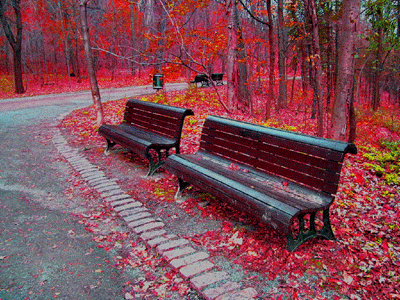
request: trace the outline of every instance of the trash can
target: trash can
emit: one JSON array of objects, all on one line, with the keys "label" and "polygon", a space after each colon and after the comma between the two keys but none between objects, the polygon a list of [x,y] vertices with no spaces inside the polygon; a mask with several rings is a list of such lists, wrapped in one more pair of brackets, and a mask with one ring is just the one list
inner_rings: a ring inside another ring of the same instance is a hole
[{"label": "trash can", "polygon": [[156,89],[162,89],[163,87],[163,76],[165,75],[161,74],[156,74],[154,75],[153,76],[153,88]]}]

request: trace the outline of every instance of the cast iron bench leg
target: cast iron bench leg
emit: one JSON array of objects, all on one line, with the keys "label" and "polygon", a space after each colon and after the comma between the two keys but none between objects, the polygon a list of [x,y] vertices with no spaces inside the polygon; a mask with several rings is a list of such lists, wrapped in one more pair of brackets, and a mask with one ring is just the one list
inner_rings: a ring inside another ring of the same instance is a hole
[{"label": "cast iron bench leg", "polygon": [[318,231],[315,226],[315,221],[316,213],[310,213],[310,225],[308,230],[305,230],[305,223],[304,218],[305,214],[298,215],[299,223],[299,232],[296,238],[294,238],[292,233],[287,234],[287,243],[286,247],[289,251],[293,252],[301,245],[307,241],[313,238],[317,237],[321,237],[330,240],[335,240],[335,238],[331,226],[329,218],[329,209],[323,210],[323,228]]},{"label": "cast iron bench leg", "polygon": [[191,184],[182,180],[183,179],[178,178],[178,182],[179,186],[177,191],[175,195],[175,199],[179,199],[180,198],[182,193],[182,192]]},{"label": "cast iron bench leg", "polygon": [[107,155],[108,155],[112,147],[116,145],[116,143],[112,142],[110,139],[106,138],[107,144],[107,146],[104,152],[106,156]]},{"label": "cast iron bench leg", "polygon": [[157,152],[157,155],[158,157],[156,162],[154,158],[150,153],[148,149],[148,152],[147,150],[146,157],[149,161],[149,170],[147,176],[150,176],[154,174],[156,170],[160,168],[165,162],[162,159],[162,150],[156,149],[152,149]]}]

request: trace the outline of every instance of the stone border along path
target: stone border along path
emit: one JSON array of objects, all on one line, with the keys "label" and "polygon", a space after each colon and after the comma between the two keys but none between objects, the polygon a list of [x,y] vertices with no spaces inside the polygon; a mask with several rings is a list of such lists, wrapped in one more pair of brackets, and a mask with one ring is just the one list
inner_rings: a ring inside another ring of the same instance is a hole
[{"label": "stone border along path", "polygon": [[208,260],[209,254],[203,251],[196,250],[191,246],[191,242],[174,234],[168,234],[165,228],[165,223],[157,220],[141,202],[135,200],[129,195],[125,193],[113,179],[107,178],[103,172],[81,155],[74,149],[69,146],[59,131],[53,138],[53,142],[58,151],[62,154],[73,168],[80,173],[81,177],[87,181],[93,188],[100,192],[104,200],[110,203],[115,211],[123,218],[129,228],[143,240],[147,246],[155,249],[173,268],[177,270],[184,279],[189,280],[192,287],[199,292],[201,296],[208,300],[236,300],[255,299],[257,296],[257,291],[253,288],[248,288],[242,289],[240,283],[231,281],[230,276],[227,272],[218,270],[214,263]]}]

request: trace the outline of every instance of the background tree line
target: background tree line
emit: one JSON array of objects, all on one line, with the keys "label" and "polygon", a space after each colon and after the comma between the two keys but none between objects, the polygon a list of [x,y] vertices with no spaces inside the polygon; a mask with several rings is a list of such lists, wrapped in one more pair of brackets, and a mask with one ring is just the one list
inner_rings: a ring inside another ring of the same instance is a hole
[{"label": "background tree line", "polygon": [[[229,112],[239,109],[254,113],[253,96],[264,94],[264,118],[268,119],[272,108],[279,110],[285,109],[293,100],[294,84],[300,77],[303,91],[310,89],[314,92],[310,117],[318,119],[318,135],[327,135],[339,139],[353,136],[354,116],[353,105],[354,101],[370,106],[374,111],[380,107],[382,95],[388,95],[390,101],[400,104],[400,12],[400,0],[201,0],[94,0],[85,2],[95,70],[107,70],[113,80],[121,70],[144,76],[161,71],[169,81],[184,77],[189,82],[198,73],[225,73],[227,82],[227,99],[219,99]],[[80,2],[76,0],[0,0],[0,17],[3,29],[0,35],[0,73],[13,74],[16,93],[24,93],[23,74],[29,74],[44,82],[50,77],[65,74],[71,80],[81,80],[87,73],[82,36],[82,24],[80,16]]]}]

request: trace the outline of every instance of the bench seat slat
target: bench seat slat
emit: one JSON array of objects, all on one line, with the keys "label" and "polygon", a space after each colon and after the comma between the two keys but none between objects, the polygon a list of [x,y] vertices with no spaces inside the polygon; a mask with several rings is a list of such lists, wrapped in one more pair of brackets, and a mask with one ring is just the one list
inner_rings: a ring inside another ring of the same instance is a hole
[{"label": "bench seat slat", "polygon": [[144,113],[136,111],[131,113],[130,118],[125,119],[125,123],[159,134],[167,137],[176,138],[176,128],[180,125],[180,120],[176,118],[170,117],[165,117],[157,115],[151,114],[152,115],[147,115]]},{"label": "bench seat slat", "polygon": [[268,219],[268,222],[276,229],[286,232],[290,226],[291,217],[297,214],[300,210],[278,201],[274,198],[250,188],[236,181],[232,180],[213,171],[185,159],[180,159],[179,155],[173,155],[168,158],[168,168],[170,172],[181,178],[188,180],[193,184],[202,188],[203,190],[208,191],[215,195],[219,195],[236,207],[240,206],[257,215],[260,219]]},{"label": "bench seat slat", "polygon": [[219,154],[223,157],[228,157],[254,167],[263,168],[267,173],[269,169],[269,166],[263,167],[262,161],[266,161],[293,170],[295,176],[290,178],[291,179],[297,178],[297,173],[305,173],[320,179],[333,182],[337,182],[340,176],[339,172],[341,168],[341,164],[330,161],[323,160],[315,157],[303,155],[301,157],[297,157],[295,152],[285,152],[285,148],[280,150],[276,148],[275,152],[271,153],[268,148],[268,145],[262,144],[256,145],[253,140],[243,145],[236,143],[236,139],[230,139],[224,140],[216,138],[208,142],[203,141],[201,149],[205,149],[217,155]]},{"label": "bench seat slat", "polygon": [[151,143],[147,141],[131,135],[127,132],[121,129],[120,125],[107,125],[109,124],[101,126],[99,130],[99,134],[103,135],[108,137],[112,142],[117,143],[128,148],[136,153],[140,153],[144,155],[146,151],[151,144]]},{"label": "bench seat slat", "polygon": [[[240,170],[230,169],[230,161],[220,159],[216,160],[213,156],[203,152],[198,152],[197,154],[189,155],[178,155],[181,164],[186,164],[186,167],[195,169],[199,167],[209,170],[225,178],[235,182],[250,189],[254,189],[262,193],[269,195],[275,199],[299,210],[310,212],[316,211],[321,209],[321,207],[326,208],[332,203],[332,197],[323,193],[317,193],[304,187],[300,186],[294,182],[287,182],[281,178],[256,171],[243,165],[237,164],[234,166],[240,168]],[[175,157],[171,158],[174,160],[179,159]]]}]

